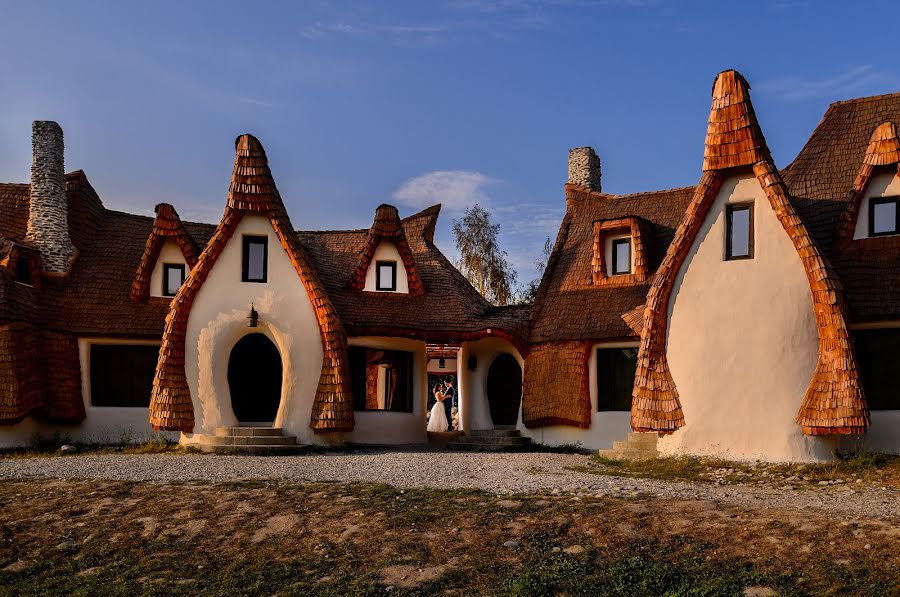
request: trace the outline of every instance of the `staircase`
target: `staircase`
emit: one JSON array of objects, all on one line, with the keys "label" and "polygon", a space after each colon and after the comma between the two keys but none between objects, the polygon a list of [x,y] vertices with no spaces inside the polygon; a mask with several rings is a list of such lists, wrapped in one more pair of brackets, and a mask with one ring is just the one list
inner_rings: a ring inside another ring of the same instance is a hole
[{"label": "staircase", "polygon": [[654,458],[658,457],[657,444],[658,437],[656,433],[647,433],[629,432],[628,436],[626,441],[613,441],[613,449],[600,449],[598,452],[599,455],[607,458],[621,460],[640,460]]},{"label": "staircase", "polygon": [[297,443],[296,436],[284,435],[280,428],[268,427],[218,427],[214,435],[202,436],[196,447],[203,451],[218,454],[236,454],[269,455],[295,454],[305,451],[308,447]]},{"label": "staircase", "polygon": [[448,449],[461,450],[488,451],[510,451],[521,450],[531,446],[531,438],[522,437],[521,431],[512,426],[502,426],[498,425],[491,429],[471,430],[462,434],[447,444]]}]

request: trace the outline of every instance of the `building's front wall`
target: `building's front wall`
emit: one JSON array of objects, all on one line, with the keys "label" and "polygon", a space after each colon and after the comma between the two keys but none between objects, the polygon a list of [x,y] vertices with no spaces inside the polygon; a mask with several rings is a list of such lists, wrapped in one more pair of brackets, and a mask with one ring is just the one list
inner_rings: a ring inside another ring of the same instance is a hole
[{"label": "building's front wall", "polygon": [[[667,359],[679,395],[685,418],[685,426],[658,442],[661,453],[711,455],[738,459],[811,460],[831,458],[832,440],[806,436],[794,421],[818,360],[818,339],[809,284],[799,256],[755,177],[747,176],[726,179],[676,279],[668,310]],[[754,258],[725,261],[725,205],[751,201],[754,206]]]},{"label": "building's front wall", "polygon": [[[266,217],[247,214],[243,217],[194,299],[188,321],[185,348],[185,368],[194,408],[194,434],[212,434],[217,427],[238,424],[232,409],[227,373],[230,354],[236,342],[249,333],[263,333],[276,345],[282,360],[282,397],[275,423],[288,434],[296,435],[301,443],[313,443],[319,441],[310,427],[310,418],[323,362],[323,346],[315,312],[300,278]],[[266,283],[242,282],[242,235],[268,236],[268,270]],[[248,328],[248,318],[252,302],[259,315],[259,326]],[[193,441],[192,434],[185,434],[184,441]]]},{"label": "building's front wall", "polygon": [[608,342],[596,343],[591,347],[588,365],[591,408],[591,423],[589,428],[585,429],[572,426],[557,425],[540,427],[529,429],[522,426],[520,413],[519,427],[523,430],[523,436],[531,437],[534,442],[550,445],[574,445],[582,448],[594,450],[611,448],[614,441],[626,439],[630,430],[630,411],[598,411],[597,350],[605,348],[638,348],[638,341],[629,342]]},{"label": "building's front wall", "polygon": [[423,443],[427,441],[425,412],[427,403],[426,343],[422,341],[401,338],[381,337],[354,337],[349,339],[349,345],[386,350],[395,350],[413,353],[412,378],[412,412],[400,412],[367,410],[354,412],[355,423],[353,431],[343,434],[343,439],[349,442],[364,444],[412,444]]},{"label": "building's front wall", "polygon": [[168,264],[177,265],[184,265],[185,269],[185,276],[189,275],[190,269],[187,265],[183,254],[175,239],[168,238],[164,243],[152,272],[150,280],[150,296],[159,297],[166,296],[162,293],[164,289],[163,282],[164,265]]},{"label": "building's front wall", "polygon": [[160,340],[130,339],[115,339],[95,337],[78,338],[78,344],[81,380],[81,391],[85,407],[85,419],[78,424],[60,424],[41,421],[30,416],[18,423],[4,427],[0,432],[0,448],[26,447],[43,440],[91,444],[106,443],[135,443],[159,437],[175,441],[179,434],[171,432],[155,432],[149,422],[149,409],[140,407],[94,406],[91,399],[90,358],[92,345],[143,346],[160,346]]},{"label": "building's front wall", "polygon": [[[485,429],[492,429],[494,425],[491,417],[487,393],[487,377],[490,366],[496,358],[502,354],[507,353],[515,357],[520,367],[524,369],[524,360],[511,343],[501,338],[491,337],[475,341],[463,342],[457,358],[458,366],[457,382],[459,397],[459,418],[461,430],[465,431]],[[470,369],[471,358],[474,358],[475,369]],[[519,421],[521,421],[521,407],[520,409]]]},{"label": "building's front wall", "polygon": [[378,261],[391,261],[396,262],[396,290],[392,292],[404,294],[409,294],[408,275],[399,252],[395,244],[389,241],[381,241],[377,247],[366,273],[364,290],[373,292],[377,291],[376,280],[376,267]]}]

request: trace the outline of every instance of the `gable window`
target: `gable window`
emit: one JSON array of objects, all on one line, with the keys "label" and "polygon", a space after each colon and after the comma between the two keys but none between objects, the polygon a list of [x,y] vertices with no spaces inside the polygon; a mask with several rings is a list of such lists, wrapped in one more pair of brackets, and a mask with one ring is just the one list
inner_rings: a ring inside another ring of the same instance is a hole
[{"label": "gable window", "polygon": [[870,198],[869,203],[869,224],[870,236],[875,236],[896,234],[900,233],[900,197],[895,197]]},{"label": "gable window", "polygon": [[752,259],[754,246],[753,209],[753,204],[737,204],[726,206],[726,260]]},{"label": "gable window", "polygon": [[396,261],[376,261],[376,291],[397,291],[397,265]]},{"label": "gable window", "polygon": [[612,275],[628,274],[631,273],[631,242],[630,238],[612,239],[612,257],[611,261]]},{"label": "gable window", "polygon": [[243,236],[243,245],[242,282],[250,282],[265,283],[267,280],[267,245],[268,237],[264,236]]},{"label": "gable window", "polygon": [[870,410],[900,410],[900,394],[897,390],[897,378],[896,373],[900,367],[900,328],[888,328],[886,329],[858,330],[853,332],[853,341],[862,383]]},{"label": "gable window", "polygon": [[393,411],[411,413],[413,409],[412,375],[413,353],[405,351],[375,349],[351,346],[348,353],[351,385],[355,410]]},{"label": "gable window", "polygon": [[163,296],[174,296],[185,280],[185,264],[163,264],[163,287],[162,292]]},{"label": "gable window", "polygon": [[638,348],[598,348],[597,353],[597,411],[630,411],[632,404],[632,394],[636,370]]}]

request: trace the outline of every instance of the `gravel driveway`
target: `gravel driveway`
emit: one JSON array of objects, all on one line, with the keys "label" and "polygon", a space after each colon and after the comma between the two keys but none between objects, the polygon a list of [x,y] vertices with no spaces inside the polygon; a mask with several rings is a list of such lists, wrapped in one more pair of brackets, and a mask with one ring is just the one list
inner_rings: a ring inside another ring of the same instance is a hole
[{"label": "gravel driveway", "polygon": [[368,452],[328,453],[274,457],[178,454],[128,455],[119,454],[0,459],[0,478],[96,479],[163,482],[207,481],[214,482],[261,480],[359,482],[384,483],[399,487],[454,488],[476,488],[499,494],[544,492],[587,493],[598,495],[648,495],[665,498],[713,500],[747,507],[801,510],[813,509],[851,517],[900,519],[900,491],[885,488],[832,486],[821,489],[792,490],[743,486],[718,486],[711,484],[614,477],[571,471],[568,467],[586,464],[590,458],[584,455],[543,453],[470,453],[405,450],[373,450]]}]

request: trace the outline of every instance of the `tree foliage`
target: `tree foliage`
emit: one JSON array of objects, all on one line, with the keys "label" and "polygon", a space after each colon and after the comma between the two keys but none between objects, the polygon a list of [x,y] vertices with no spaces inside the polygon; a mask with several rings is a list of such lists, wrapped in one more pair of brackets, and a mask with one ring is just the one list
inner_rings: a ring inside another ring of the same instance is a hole
[{"label": "tree foliage", "polygon": [[538,274],[537,277],[529,282],[522,292],[518,302],[525,304],[532,304],[536,301],[537,292],[552,251],[552,244],[549,235],[545,241],[540,257],[534,261],[534,266]]},{"label": "tree foliage", "polygon": [[476,204],[466,209],[462,218],[453,221],[453,231],[460,258],[456,265],[477,290],[489,301],[498,305],[505,305],[512,302],[517,275],[508,260],[507,253],[499,248],[498,239],[500,225],[492,222],[490,214],[486,209]]}]

